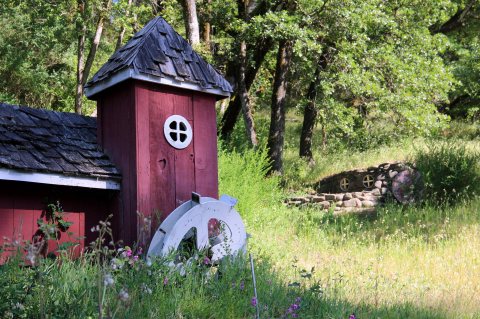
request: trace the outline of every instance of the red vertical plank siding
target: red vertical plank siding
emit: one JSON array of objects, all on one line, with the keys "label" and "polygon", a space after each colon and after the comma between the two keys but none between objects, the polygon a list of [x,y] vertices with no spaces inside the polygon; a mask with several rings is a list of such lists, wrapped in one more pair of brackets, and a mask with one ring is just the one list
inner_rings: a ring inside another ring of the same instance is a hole
[{"label": "red vertical plank siding", "polygon": [[69,255],[73,257],[78,257],[83,249],[84,247],[84,241],[81,234],[84,227],[84,221],[82,224],[82,220],[84,216],[84,213],[70,212],[72,213],[66,213],[64,219],[69,222],[73,223],[67,231],[67,232],[61,234],[60,239],[59,237],[58,245],[69,242],[77,245],[69,249]]},{"label": "red vertical plank siding", "polygon": [[[8,194],[5,195],[5,197],[0,197],[0,247],[6,242],[11,242],[14,238],[14,219],[13,202],[13,198]],[[9,248],[8,251],[1,255],[0,256],[0,264],[4,263],[6,258],[7,258],[13,253],[13,248]],[[4,242],[4,237],[8,238],[8,240]]]},{"label": "red vertical plank siding", "polygon": [[[135,95],[136,99],[135,103],[136,121],[136,153],[137,159],[136,163],[137,185],[137,209],[141,216],[151,218],[153,212],[150,200],[151,195],[150,180],[150,175],[151,171],[150,166],[150,144],[149,140],[150,136],[150,115],[148,95],[141,94],[142,90],[137,86],[135,88]],[[143,246],[147,246],[151,235],[151,230],[145,228],[143,218],[139,218],[139,223],[137,232],[137,240],[142,241],[140,244]]]},{"label": "red vertical plank siding", "polygon": [[[98,102],[99,143],[121,171],[122,182],[119,200],[112,206],[115,212],[116,234],[128,244],[139,239],[137,229],[137,210],[145,216],[152,216],[152,228],[156,229],[161,221],[178,206],[191,198],[191,192],[195,191],[204,196],[218,197],[218,183],[215,104],[215,96],[139,81],[128,81],[112,88],[103,93]],[[163,127],[165,120],[173,114],[181,115],[188,120],[193,130],[193,141],[187,148],[179,150],[169,145],[164,136]]]},{"label": "red vertical plank siding", "polygon": [[10,196],[0,197],[0,246],[3,242],[3,237],[12,238],[13,236],[14,221],[13,208],[13,200]]},{"label": "red vertical plank siding", "polygon": [[[85,213],[80,213],[80,215],[79,222],[81,226],[79,231],[78,236],[80,239],[80,247],[81,249],[80,254],[82,253],[84,248],[88,245],[89,245],[91,241],[87,241],[86,233],[85,220]],[[98,210],[96,210],[92,212],[96,212]],[[106,212],[102,213],[105,214]]]},{"label": "red vertical plank siding", "polygon": [[[150,115],[150,140],[150,153],[151,173],[150,177],[151,189],[151,196],[150,200],[152,209],[158,212],[160,219],[163,220],[176,207],[175,202],[175,156],[174,149],[168,145],[164,138],[163,129],[163,124],[167,118],[173,113],[173,94],[163,93],[146,86],[142,88],[142,94],[148,95]],[[154,229],[159,225],[160,221],[157,218],[152,225]]]},{"label": "red vertical plank siding", "polygon": [[14,197],[14,233],[15,237],[20,236],[24,240],[32,240],[33,236],[38,229],[37,220],[41,217],[42,213],[42,199],[37,200],[33,197],[22,197],[18,195]]},{"label": "red vertical plank siding", "polygon": [[[89,232],[91,227],[98,224],[99,220],[104,220],[108,212],[107,208],[111,197],[115,193],[110,191],[58,186],[6,181],[0,181],[0,219],[1,239],[5,236],[12,239],[31,240],[39,228],[37,221],[46,207],[45,199],[59,201],[65,213],[65,219],[74,223],[67,232],[62,232],[59,241],[51,240],[48,244],[49,252],[55,252],[58,248],[58,244],[69,242],[78,243],[77,247],[72,250],[73,256],[77,257],[85,246],[95,239],[96,233]],[[0,264],[2,264],[10,253],[2,253],[0,257]]]},{"label": "red vertical plank siding", "polygon": [[102,106],[102,100],[98,100],[100,101],[97,101],[97,143],[101,148],[103,145],[103,133],[102,126],[103,128],[102,121],[103,117],[102,112],[103,107]]},{"label": "red vertical plank siding", "polygon": [[[185,149],[175,149],[175,204],[176,208],[186,201],[190,200],[192,191],[195,191],[195,164],[194,145],[193,140]],[[192,133],[195,126],[192,105],[193,107],[192,98],[192,94],[179,93],[173,95],[174,114],[182,115],[189,122],[192,128]],[[167,145],[171,147],[168,143]]]},{"label": "red vertical plank siding", "polygon": [[136,132],[135,93],[133,82],[126,82],[119,85],[103,94],[99,101],[101,121],[96,125],[101,125],[101,129],[102,147],[119,169],[122,175],[121,190],[116,202],[112,207],[116,209],[113,221],[115,237],[122,239],[127,244],[131,244],[136,240],[137,232],[137,176],[136,172],[137,168],[136,162],[137,158],[136,143]]},{"label": "red vertical plank siding", "polygon": [[203,196],[218,198],[218,170],[217,147],[217,133],[215,107],[215,96],[196,93],[193,98],[193,106],[195,126],[194,127],[193,141],[195,150],[195,179],[196,191]]}]

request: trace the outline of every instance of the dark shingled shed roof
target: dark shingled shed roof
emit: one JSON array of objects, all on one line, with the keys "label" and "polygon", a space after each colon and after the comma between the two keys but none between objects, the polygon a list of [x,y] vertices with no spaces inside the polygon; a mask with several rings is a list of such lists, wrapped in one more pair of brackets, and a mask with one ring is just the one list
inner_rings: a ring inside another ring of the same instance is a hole
[{"label": "dark shingled shed roof", "polygon": [[19,170],[82,177],[93,177],[107,179],[120,179],[120,173],[109,159],[98,147],[96,137],[96,119],[71,113],[66,113],[0,103],[0,167]]},{"label": "dark shingled shed roof", "polygon": [[231,85],[222,77],[220,73],[204,60],[195,52],[187,41],[183,38],[160,16],[152,20],[109,59],[85,86],[87,98],[92,96],[115,84],[130,78],[165,84],[225,96],[229,96],[232,91]]}]

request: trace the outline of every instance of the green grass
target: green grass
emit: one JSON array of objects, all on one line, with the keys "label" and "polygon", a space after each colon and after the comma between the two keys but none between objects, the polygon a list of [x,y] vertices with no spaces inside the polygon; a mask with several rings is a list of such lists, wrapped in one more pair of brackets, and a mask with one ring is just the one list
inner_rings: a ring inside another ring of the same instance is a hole
[{"label": "green grass", "polygon": [[[333,218],[332,213],[309,208],[287,208],[281,201],[288,193],[277,186],[282,183],[291,191],[301,192],[319,178],[342,170],[369,166],[388,161],[412,159],[426,144],[425,140],[411,138],[401,142],[364,151],[352,150],[325,152],[315,149],[316,166],[311,167],[295,158],[295,141],[289,139],[286,150],[286,173],[282,180],[278,177],[264,178],[267,162],[264,151],[220,152],[220,192],[239,198],[238,208],[251,235],[247,246],[255,260],[261,318],[291,318],[288,312],[295,302],[301,307],[296,311],[299,318],[348,318],[353,312],[360,318],[480,318],[480,198],[463,198],[451,205],[439,205],[436,201],[405,207],[391,203],[381,208],[373,216],[347,215]],[[21,267],[14,261],[0,268],[0,318],[98,318],[100,304],[105,318],[254,318],[252,281],[247,260],[227,261],[214,268],[204,265],[202,255],[195,259],[184,277],[169,267],[164,259],[150,265],[144,261],[132,262],[132,257],[122,257],[120,253],[110,250],[106,252],[97,247],[94,252],[74,261],[68,258],[45,260],[36,268]],[[457,143],[463,143],[468,151],[480,151],[478,139],[463,140],[456,138]],[[122,262],[123,268],[114,270],[105,254]],[[115,284],[106,287],[102,281],[108,272]],[[123,301],[118,294],[128,291],[128,298]]]},{"label": "green grass", "polygon": [[[325,303],[321,311],[317,312],[319,318],[347,318],[346,313],[353,311],[361,318],[480,318],[480,305],[479,301],[480,281],[480,199],[475,197],[457,201],[452,205],[443,205],[434,199],[420,205],[407,207],[391,204],[378,210],[377,215],[368,217],[352,216],[333,217],[331,213],[308,208],[304,209],[288,208],[272,203],[264,207],[243,205],[252,209],[243,212],[248,222],[253,214],[258,216],[253,223],[249,223],[249,230],[252,234],[251,248],[256,254],[269,257],[280,277],[288,281],[301,269],[310,270],[314,266],[315,272],[309,280],[311,285],[320,285]],[[323,177],[345,170],[366,167],[389,161],[413,161],[419,153],[426,150],[429,143],[443,141],[443,136],[432,140],[421,138],[407,138],[389,146],[385,145],[364,151],[348,150],[326,152],[314,147],[315,166],[310,166],[297,158],[298,142],[290,137],[295,135],[287,135],[285,154],[285,175],[282,181],[289,192],[302,192],[312,183]],[[453,129],[454,141],[471,154],[480,151],[480,141],[469,136],[462,138],[455,125]],[[230,194],[242,198],[240,193],[231,188]]]},{"label": "green grass", "polygon": [[[405,209],[391,205],[380,210],[375,218],[368,219],[356,216],[346,216],[334,219],[326,213],[311,209],[303,210],[276,210],[277,221],[253,234],[254,238],[261,237],[253,243],[256,250],[268,252],[277,263],[277,267],[285,266],[285,261],[298,259],[298,267],[316,270],[312,280],[322,283],[325,296],[331,298],[332,302],[349,304],[363,319],[378,316],[389,308],[387,318],[403,317],[396,312],[406,305],[410,308],[409,318],[427,318],[439,315],[450,318],[477,318],[480,314],[477,296],[480,288],[480,271],[478,267],[480,258],[479,222],[480,218],[479,200],[457,206],[441,209],[413,207]],[[287,277],[292,272],[287,265],[284,269]],[[286,216],[280,217],[283,212]]]}]

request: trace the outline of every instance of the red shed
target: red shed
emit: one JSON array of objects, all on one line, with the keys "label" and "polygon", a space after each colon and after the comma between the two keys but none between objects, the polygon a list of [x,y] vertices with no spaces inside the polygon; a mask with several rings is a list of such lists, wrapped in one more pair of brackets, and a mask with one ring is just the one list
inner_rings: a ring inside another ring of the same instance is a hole
[{"label": "red shed", "polygon": [[[210,65],[203,60],[179,34],[163,19],[159,17],[152,20],[125,45],[117,51],[85,86],[86,97],[97,101],[97,119],[72,114],[3,105],[0,110],[0,220],[0,236],[11,237],[21,223],[24,238],[32,237],[38,217],[42,210],[42,197],[48,196],[61,202],[76,226],[72,226],[76,236],[89,236],[86,230],[112,212],[114,235],[128,244],[149,239],[151,231],[175,208],[190,198],[193,191],[209,197],[218,197],[217,147],[215,101],[230,95],[231,85]],[[82,247],[86,240],[79,240]],[[140,212],[144,218],[138,218]]]}]

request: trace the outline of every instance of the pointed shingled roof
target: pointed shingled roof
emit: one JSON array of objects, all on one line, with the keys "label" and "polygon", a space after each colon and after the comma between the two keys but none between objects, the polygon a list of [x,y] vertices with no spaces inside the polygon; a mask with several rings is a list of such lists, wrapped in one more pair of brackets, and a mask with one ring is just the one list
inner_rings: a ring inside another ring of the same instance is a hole
[{"label": "pointed shingled roof", "polygon": [[116,84],[128,79],[136,79],[194,90],[222,96],[229,96],[232,91],[231,85],[224,79],[222,75],[196,53],[187,41],[183,38],[160,16],[149,21],[146,26],[136,34],[122,47],[116,51],[85,86],[85,93],[88,98]]}]

